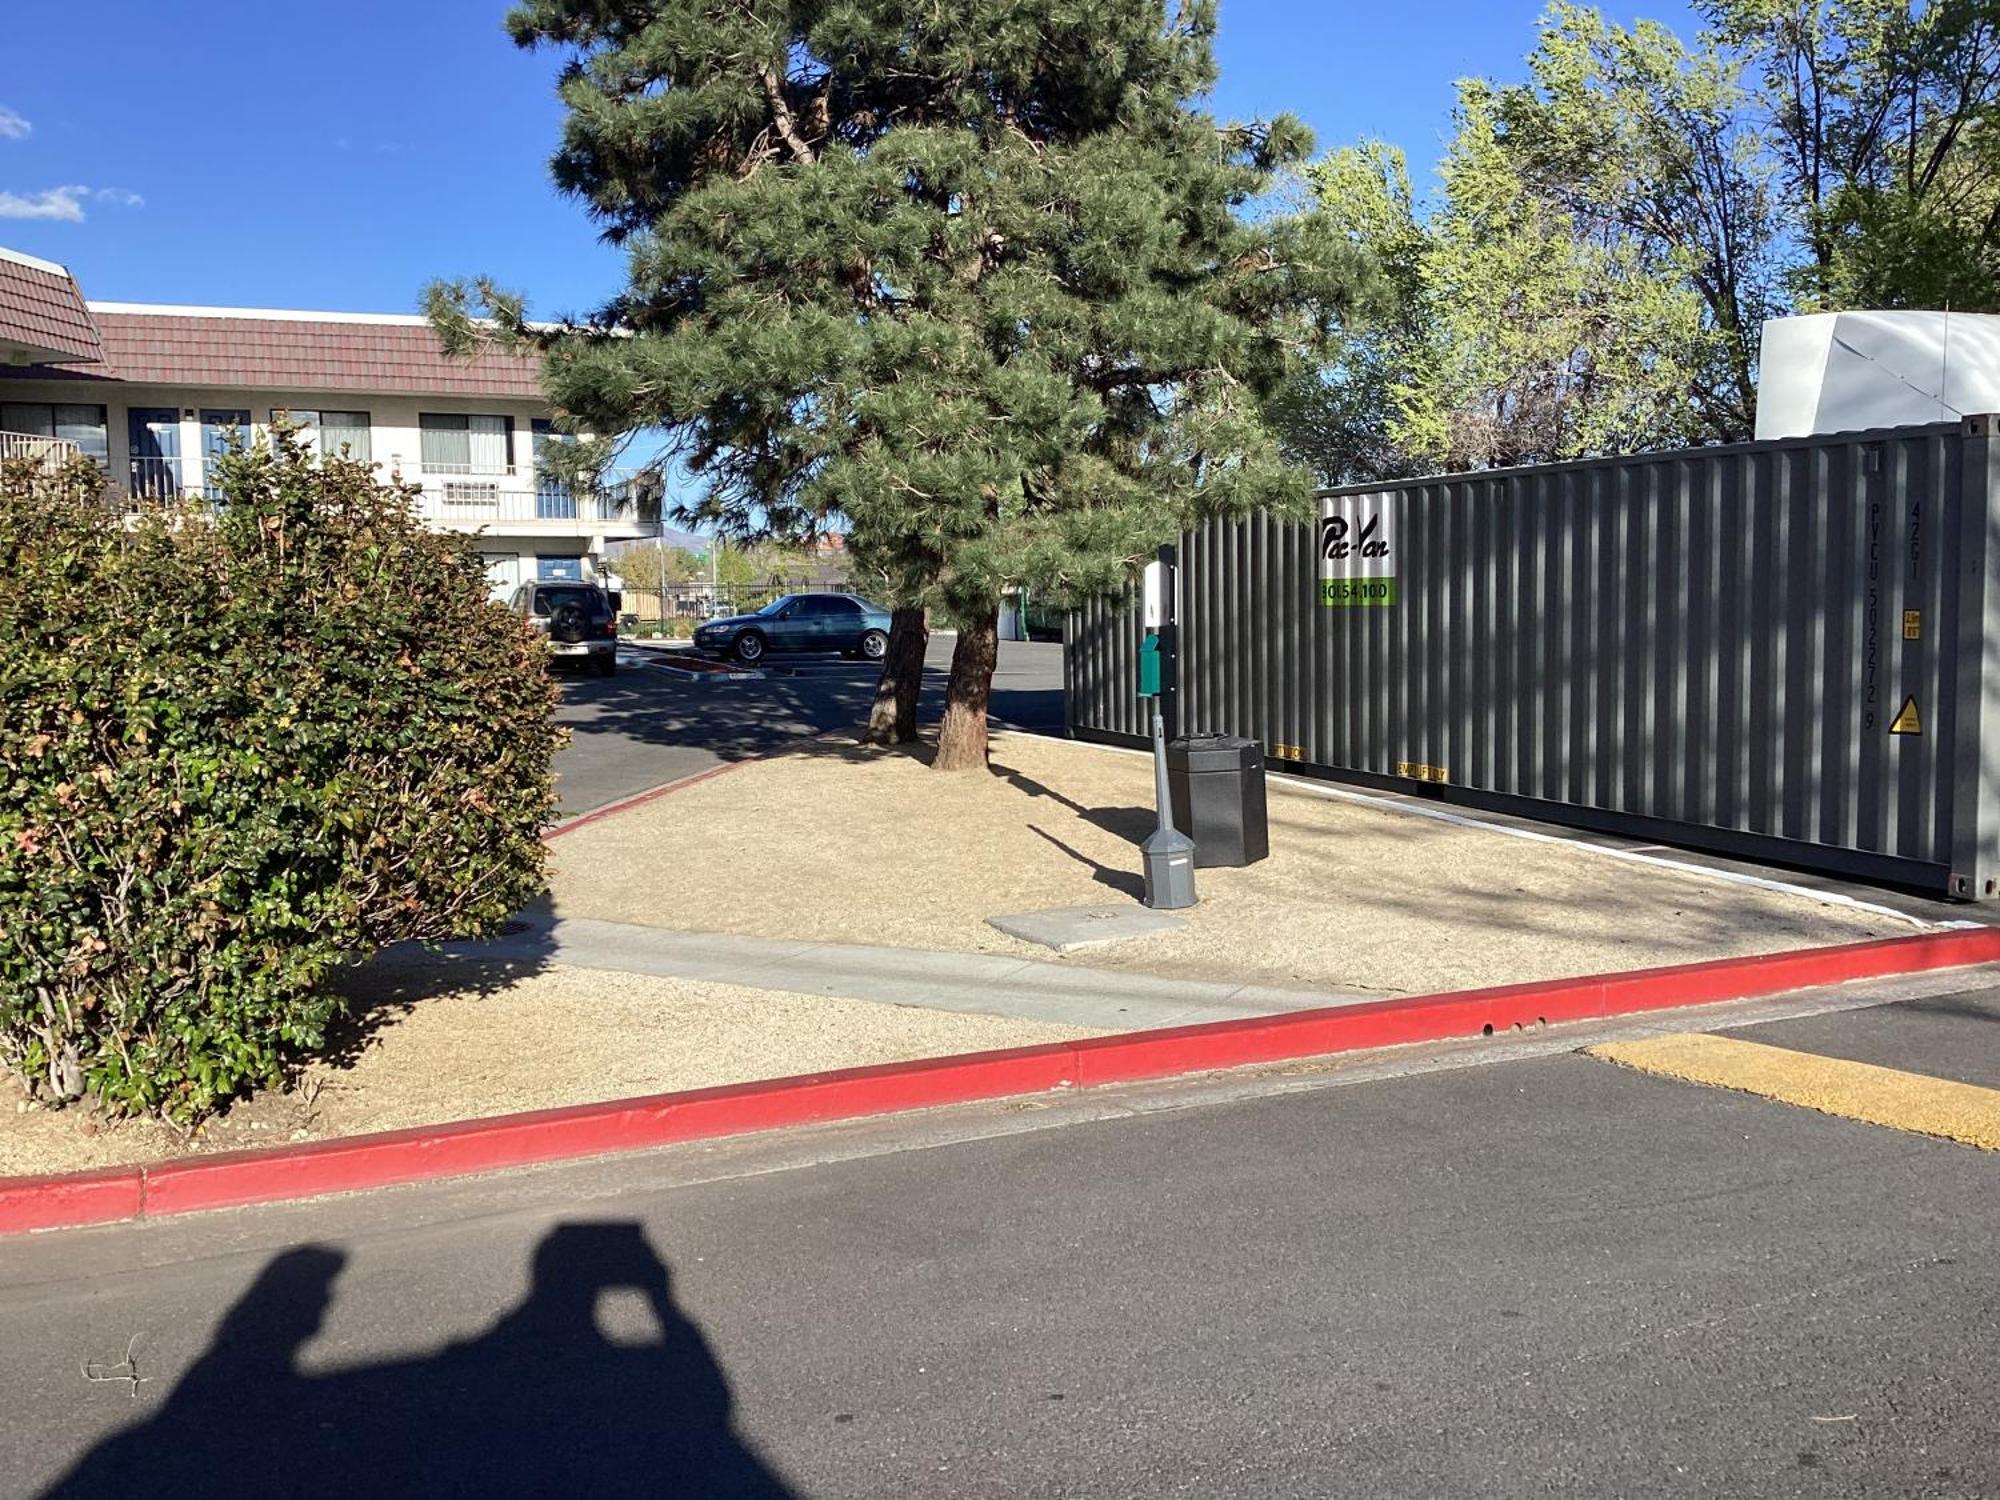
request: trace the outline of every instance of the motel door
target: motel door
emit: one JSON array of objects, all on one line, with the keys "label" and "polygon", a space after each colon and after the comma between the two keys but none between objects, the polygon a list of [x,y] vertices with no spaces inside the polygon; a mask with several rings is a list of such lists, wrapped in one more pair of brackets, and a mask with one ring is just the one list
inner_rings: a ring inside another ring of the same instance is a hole
[{"label": "motel door", "polygon": [[204,409],[200,412],[204,494],[211,501],[221,501],[222,495],[215,479],[217,461],[229,454],[232,434],[238,443],[247,446],[251,438],[250,415],[248,410]]},{"label": "motel door", "polygon": [[130,487],[134,497],[167,498],[178,494],[180,489],[180,413],[174,408],[135,408],[128,411],[128,441],[130,461]]}]

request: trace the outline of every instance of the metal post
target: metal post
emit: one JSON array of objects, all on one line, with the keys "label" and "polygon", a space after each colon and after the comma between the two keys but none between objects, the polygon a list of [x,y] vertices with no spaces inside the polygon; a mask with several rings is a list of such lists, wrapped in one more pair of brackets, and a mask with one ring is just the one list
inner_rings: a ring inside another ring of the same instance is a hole
[{"label": "metal post", "polygon": [[1160,633],[1162,689],[1159,701],[1169,742],[1187,733],[1181,712],[1181,687],[1179,679],[1181,652],[1179,609],[1182,595],[1177,546],[1162,545],[1156,556],[1166,569],[1167,589],[1165,614]]},{"label": "metal post", "polygon": [[1196,904],[1193,839],[1174,829],[1163,701],[1170,688],[1171,659],[1162,654],[1163,636],[1171,627],[1173,584],[1172,549],[1162,547],[1159,558],[1145,569],[1143,619],[1147,640],[1141,655],[1141,695],[1150,699],[1156,789],[1157,827],[1142,845],[1146,906],[1158,909],[1180,909]]}]

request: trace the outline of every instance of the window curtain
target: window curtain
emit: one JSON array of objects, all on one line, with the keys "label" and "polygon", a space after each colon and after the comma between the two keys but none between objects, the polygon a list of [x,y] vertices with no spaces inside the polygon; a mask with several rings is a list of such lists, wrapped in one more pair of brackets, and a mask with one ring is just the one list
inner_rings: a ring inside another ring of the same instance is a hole
[{"label": "window curtain", "polygon": [[108,463],[109,448],[106,408],[100,405],[74,404],[0,403],[0,430],[37,436],[57,438],[75,443],[85,455],[102,465]]},{"label": "window curtain", "polygon": [[56,406],[53,412],[55,435],[78,445],[82,452],[101,466],[108,465],[109,453],[107,416],[105,407],[97,405],[66,404]]},{"label": "window curtain", "polygon": [[506,470],[508,458],[507,425],[505,417],[476,415],[467,417],[470,461],[474,473],[500,473]]},{"label": "window curtain", "polygon": [[45,404],[10,404],[0,405],[0,430],[39,437],[55,437],[52,408]]},{"label": "window curtain", "polygon": [[465,416],[420,414],[420,445],[422,466],[427,470],[466,472],[471,464],[468,420]]},{"label": "window curtain", "polygon": [[370,413],[350,411],[325,411],[320,414],[319,431],[319,451],[323,454],[340,455],[345,447],[347,457],[358,462],[372,462]]}]

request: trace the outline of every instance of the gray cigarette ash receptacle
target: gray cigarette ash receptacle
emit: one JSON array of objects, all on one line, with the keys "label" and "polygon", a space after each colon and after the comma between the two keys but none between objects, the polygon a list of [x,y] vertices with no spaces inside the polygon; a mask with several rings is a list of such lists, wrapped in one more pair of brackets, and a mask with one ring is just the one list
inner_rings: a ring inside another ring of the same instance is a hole
[{"label": "gray cigarette ash receptacle", "polygon": [[1267,857],[1269,848],[1264,759],[1261,744],[1254,740],[1218,735],[1199,735],[1170,742],[1167,757],[1174,825],[1193,837],[1196,867],[1245,866]]}]

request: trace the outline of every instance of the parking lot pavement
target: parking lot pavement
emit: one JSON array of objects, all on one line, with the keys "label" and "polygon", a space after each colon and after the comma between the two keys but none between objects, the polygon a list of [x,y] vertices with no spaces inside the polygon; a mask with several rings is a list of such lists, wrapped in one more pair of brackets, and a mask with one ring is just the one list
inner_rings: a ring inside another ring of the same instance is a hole
[{"label": "parking lot pavement", "polygon": [[1801,1051],[2000,1090],[2000,989],[1986,989],[1908,1001],[1897,1005],[1789,1021],[1725,1034]]},{"label": "parking lot pavement", "polygon": [[[1183,1080],[1020,1108],[981,1105],[355,1197],[54,1235],[1,1256],[0,1492],[30,1494],[68,1472],[65,1493],[244,1493],[282,1472],[292,1492],[550,1493],[601,1490],[777,1497],[1515,1494],[1988,1495],[1999,1493],[1993,1154],[1561,1053],[1496,1046],[1480,1061],[1415,1047],[1356,1079]],[[1748,1029],[1768,1041],[1813,1025],[1850,1038],[1913,1018],[1886,1007]]]},{"label": "parking lot pavement", "polygon": [[[572,740],[556,759],[561,814],[571,816],[720,764],[768,752],[794,739],[854,724],[866,715],[880,669],[871,664],[828,657],[773,658],[771,674],[754,681],[690,681],[648,667],[644,648],[626,648],[621,671],[611,679],[565,674],[558,721],[572,730]],[[1001,645],[991,709],[997,719],[1047,732],[1063,726],[1060,644],[1006,642]],[[927,655],[922,715],[928,720],[940,715],[954,637],[933,636]]]}]

